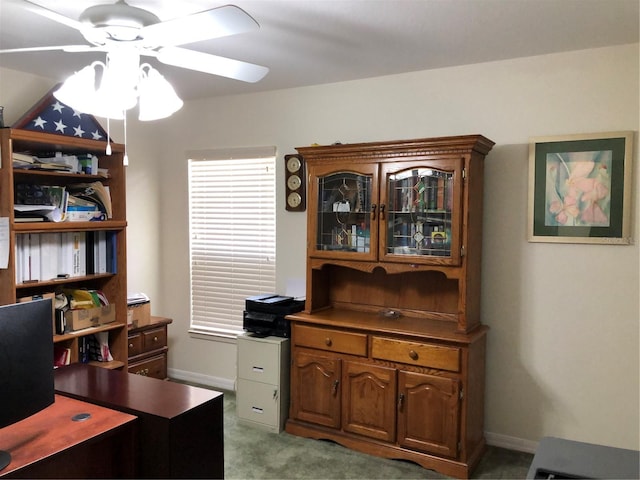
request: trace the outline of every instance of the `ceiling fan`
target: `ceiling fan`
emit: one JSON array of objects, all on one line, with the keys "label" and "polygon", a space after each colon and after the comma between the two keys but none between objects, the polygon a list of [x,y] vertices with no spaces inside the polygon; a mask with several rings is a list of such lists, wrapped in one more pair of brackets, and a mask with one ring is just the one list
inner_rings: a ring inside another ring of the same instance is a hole
[{"label": "ceiling fan", "polygon": [[77,20],[65,16],[28,0],[15,0],[26,9],[34,13],[75,29],[81,33],[89,45],[69,45],[20,48],[0,50],[0,53],[61,50],[67,52],[110,52],[126,50],[133,51],[142,56],[154,57],[164,64],[253,83],[262,79],[269,72],[267,67],[180,47],[185,44],[253,31],[259,29],[258,23],[248,14],[237,6],[229,5],[214,8],[182,17],[163,21],[152,12],[132,6],[122,0],[118,0],[114,3],[93,5],[84,10]]}]

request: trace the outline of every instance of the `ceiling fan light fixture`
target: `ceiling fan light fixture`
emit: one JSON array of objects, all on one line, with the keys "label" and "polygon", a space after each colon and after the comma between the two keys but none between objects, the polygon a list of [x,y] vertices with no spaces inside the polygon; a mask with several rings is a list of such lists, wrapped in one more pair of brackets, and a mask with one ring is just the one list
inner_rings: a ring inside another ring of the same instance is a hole
[{"label": "ceiling fan light fixture", "polygon": [[150,121],[168,117],[183,107],[183,101],[179,98],[171,84],[156,70],[152,68],[149,64],[143,64],[140,68],[140,82],[138,87],[139,99],[139,120],[144,121]]},{"label": "ceiling fan light fixture", "polygon": [[137,87],[139,79],[139,72],[138,68],[139,56],[136,52],[128,52],[124,51],[111,52],[107,53],[107,62],[104,68],[99,88],[94,91],[94,104],[91,113],[97,116],[123,120],[125,111],[134,107],[137,102]]},{"label": "ceiling fan light fixture", "polygon": [[[127,111],[139,103],[139,120],[150,121],[168,117],[183,107],[183,101],[179,98],[171,84],[156,70],[147,63],[139,65],[139,52],[122,49],[108,52],[106,63],[96,61],[70,76],[54,94],[57,99],[78,111],[109,119],[124,120]],[[96,69],[102,66],[102,76],[98,79]]]},{"label": "ceiling fan light fixture", "polygon": [[87,112],[92,109],[95,95],[95,71],[94,67],[102,62],[95,62],[68,77],[58,90],[53,92],[54,97],[63,103],[80,112]]}]

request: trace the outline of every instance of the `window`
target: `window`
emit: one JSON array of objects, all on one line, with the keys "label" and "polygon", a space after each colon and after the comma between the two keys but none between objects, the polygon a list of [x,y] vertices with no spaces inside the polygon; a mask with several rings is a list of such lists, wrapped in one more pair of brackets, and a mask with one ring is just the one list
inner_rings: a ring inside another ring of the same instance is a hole
[{"label": "window", "polygon": [[275,148],[255,148],[201,152],[190,155],[188,160],[189,192],[191,311],[191,332],[233,337],[242,332],[243,309],[248,296],[275,292]]}]

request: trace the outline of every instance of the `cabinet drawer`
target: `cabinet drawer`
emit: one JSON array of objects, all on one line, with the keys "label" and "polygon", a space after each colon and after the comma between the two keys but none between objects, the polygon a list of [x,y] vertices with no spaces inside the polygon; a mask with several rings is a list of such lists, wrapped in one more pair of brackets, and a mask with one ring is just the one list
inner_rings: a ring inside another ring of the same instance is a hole
[{"label": "cabinet drawer", "polygon": [[141,361],[129,364],[127,372],[160,379],[167,379],[167,359],[166,354],[155,356]]},{"label": "cabinet drawer", "polygon": [[414,342],[381,337],[372,337],[372,358],[425,367],[434,368],[458,372],[460,369],[460,348]]},{"label": "cabinet drawer", "polygon": [[136,333],[138,334],[129,335],[128,340],[128,356],[131,357],[139,354],[143,352],[143,339],[141,333]]},{"label": "cabinet drawer", "polygon": [[143,340],[143,344],[144,352],[148,352],[156,349],[161,348],[167,345],[167,333],[166,328],[163,327],[142,332]]},{"label": "cabinet drawer", "polygon": [[280,384],[279,374],[280,354],[279,345],[274,343],[270,343],[246,340],[239,336],[238,341],[238,378],[276,385]]},{"label": "cabinet drawer", "polygon": [[271,426],[277,426],[279,421],[278,416],[279,400],[280,392],[277,386],[256,382],[239,379],[236,397],[237,405],[237,414],[239,418],[244,419]]},{"label": "cabinet drawer", "polygon": [[293,339],[296,345],[300,346],[361,356],[367,356],[367,334],[348,332],[319,327],[304,326],[295,324],[293,326]]}]

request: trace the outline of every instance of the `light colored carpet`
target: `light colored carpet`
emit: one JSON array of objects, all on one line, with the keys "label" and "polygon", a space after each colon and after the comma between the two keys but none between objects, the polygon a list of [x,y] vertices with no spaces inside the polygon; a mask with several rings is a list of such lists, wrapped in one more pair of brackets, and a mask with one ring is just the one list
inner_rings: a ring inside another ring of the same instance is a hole
[{"label": "light colored carpet", "polygon": [[[231,480],[256,479],[435,479],[448,478],[438,473],[425,469],[411,462],[385,459],[356,452],[329,441],[321,441],[294,436],[284,432],[278,434],[272,433],[237,423],[235,393],[224,391],[225,463],[225,478]],[[534,455],[490,447],[473,475],[473,478],[512,479],[525,478]]]}]

